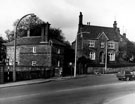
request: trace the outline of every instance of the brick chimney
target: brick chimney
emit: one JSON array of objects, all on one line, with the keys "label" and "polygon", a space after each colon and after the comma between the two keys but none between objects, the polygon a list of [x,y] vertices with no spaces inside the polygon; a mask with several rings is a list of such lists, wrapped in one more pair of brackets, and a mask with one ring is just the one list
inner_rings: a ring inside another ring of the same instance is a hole
[{"label": "brick chimney", "polygon": [[82,12],[80,12],[79,19],[79,26],[83,25],[83,17]]},{"label": "brick chimney", "polygon": [[126,39],[126,33],[123,33],[123,35]]},{"label": "brick chimney", "polygon": [[48,42],[48,36],[50,24],[47,22],[48,23],[43,23],[41,26],[41,42]]},{"label": "brick chimney", "polygon": [[78,32],[80,32],[81,27],[82,29],[83,23],[83,17],[82,12],[80,12],[79,19]]},{"label": "brick chimney", "polygon": [[114,21],[113,26],[113,27],[116,31],[117,27],[117,21]]}]

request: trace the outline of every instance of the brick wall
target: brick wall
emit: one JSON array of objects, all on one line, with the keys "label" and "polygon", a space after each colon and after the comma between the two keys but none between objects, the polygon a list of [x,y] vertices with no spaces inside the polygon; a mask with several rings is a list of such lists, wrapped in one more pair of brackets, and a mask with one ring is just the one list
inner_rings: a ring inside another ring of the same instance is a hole
[{"label": "brick wall", "polygon": [[[36,65],[39,66],[51,66],[51,46],[49,45],[29,45],[25,46],[27,45],[23,45],[21,46],[17,46],[16,53],[16,62],[18,62],[18,65],[30,66],[32,65],[32,61],[36,61]],[[10,65],[13,65],[14,57],[14,47],[12,46],[8,46],[7,49],[7,58],[9,58],[9,61]],[[36,47],[36,51],[34,54],[33,51],[33,47]]]},{"label": "brick wall", "polygon": [[[7,49],[7,59],[9,59],[9,64],[12,65],[13,65],[14,61],[14,46],[8,46]],[[16,47],[16,62],[19,62],[20,58],[19,56],[20,52],[20,47]]]}]

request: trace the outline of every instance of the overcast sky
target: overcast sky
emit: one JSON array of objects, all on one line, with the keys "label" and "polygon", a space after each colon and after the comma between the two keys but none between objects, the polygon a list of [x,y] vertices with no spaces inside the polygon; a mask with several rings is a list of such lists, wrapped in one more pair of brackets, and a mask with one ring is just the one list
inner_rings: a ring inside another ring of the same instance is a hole
[{"label": "overcast sky", "polygon": [[90,21],[91,25],[97,25],[109,27],[112,27],[113,25],[114,20],[116,20],[118,24],[118,27],[120,27],[121,33],[126,32],[127,34],[127,38],[132,41],[135,41],[135,1],[133,0],[0,0],[0,35],[1,33],[3,37],[6,37],[5,32],[5,30],[14,28],[13,27],[13,22],[16,20],[29,13],[34,13],[40,18],[46,22],[48,21],[51,25],[53,27],[62,29],[63,32],[66,38],[67,41],[68,39],[71,43],[74,40],[77,33],[78,25],[78,19],[80,10],[83,14],[84,19],[83,20],[84,25],[85,24]]}]

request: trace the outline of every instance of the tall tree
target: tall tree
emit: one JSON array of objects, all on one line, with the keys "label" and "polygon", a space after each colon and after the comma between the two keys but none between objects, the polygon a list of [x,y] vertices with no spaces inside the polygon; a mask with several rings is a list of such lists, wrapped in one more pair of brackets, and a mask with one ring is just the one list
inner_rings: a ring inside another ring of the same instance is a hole
[{"label": "tall tree", "polygon": [[56,39],[64,42],[65,38],[63,32],[62,34],[62,30],[58,28],[59,29],[55,28],[50,28],[49,34],[49,38],[52,39]]},{"label": "tall tree", "polygon": [[5,41],[1,36],[0,38],[0,63],[5,63],[6,55],[6,48],[4,44],[2,44],[6,42]]},{"label": "tall tree", "polygon": [[[42,24],[45,22],[43,21],[39,18],[34,16],[29,16],[31,17],[27,17],[20,21],[20,22],[17,28],[17,37],[22,37],[27,35],[27,31],[28,29],[31,30],[32,34],[37,34],[39,35],[41,31],[40,31],[39,27],[40,29],[41,24]],[[51,39],[55,39],[63,41],[65,40],[65,38],[63,34],[61,29],[57,28],[59,29],[55,28],[50,28],[49,34],[49,38]],[[5,31],[5,32],[7,35],[8,40],[11,41],[14,39],[14,33],[13,29],[12,31],[8,29],[8,30]],[[14,28],[15,27],[19,20],[18,18],[13,24]]]}]

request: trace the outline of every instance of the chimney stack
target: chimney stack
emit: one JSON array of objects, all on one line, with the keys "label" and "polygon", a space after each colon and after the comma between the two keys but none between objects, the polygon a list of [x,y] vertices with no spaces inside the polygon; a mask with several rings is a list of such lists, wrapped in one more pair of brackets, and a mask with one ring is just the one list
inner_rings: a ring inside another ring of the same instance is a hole
[{"label": "chimney stack", "polygon": [[113,27],[116,31],[117,27],[117,21],[114,21]]},{"label": "chimney stack", "polygon": [[83,24],[83,17],[82,12],[80,12],[79,19],[79,26],[82,26]]},{"label": "chimney stack", "polygon": [[48,38],[50,25],[47,21],[45,29],[45,42],[48,42]]},{"label": "chimney stack", "polygon": [[88,23],[86,24],[90,26],[90,22],[86,22]]},{"label": "chimney stack", "polygon": [[123,33],[123,35],[126,39],[126,33]]},{"label": "chimney stack", "polygon": [[48,36],[50,24],[47,22],[48,23],[43,23],[41,26],[41,35],[42,39],[41,37],[41,42],[48,42]]}]

